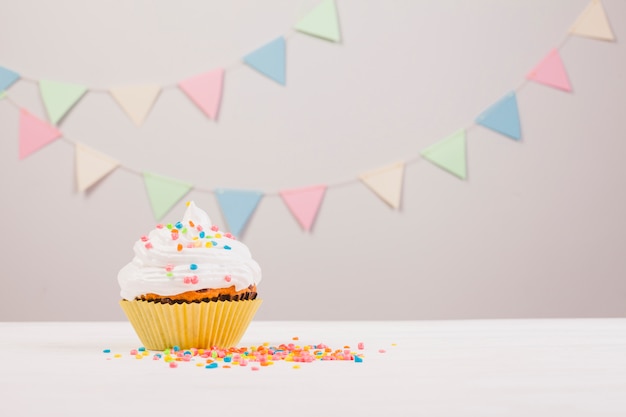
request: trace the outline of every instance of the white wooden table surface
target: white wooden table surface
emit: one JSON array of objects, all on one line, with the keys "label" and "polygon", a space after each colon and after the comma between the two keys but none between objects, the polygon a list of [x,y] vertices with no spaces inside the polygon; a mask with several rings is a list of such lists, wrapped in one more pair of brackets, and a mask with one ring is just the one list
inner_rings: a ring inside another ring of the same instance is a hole
[{"label": "white wooden table surface", "polygon": [[[243,346],[289,343],[304,345],[323,343],[334,349],[346,346],[364,355],[363,363],[320,361],[300,364],[300,369],[285,361],[252,372],[251,366],[211,369],[195,366],[196,362],[184,362],[173,370],[163,360],[136,359],[128,353],[141,344],[127,322],[27,323],[0,323],[0,416],[11,416],[281,416],[499,416],[537,417],[542,416],[626,416],[626,319],[550,319],[546,320],[504,320],[373,322],[253,322],[241,342]],[[366,346],[362,351],[356,348],[360,341]],[[114,353],[122,353],[122,358],[113,358]]]}]

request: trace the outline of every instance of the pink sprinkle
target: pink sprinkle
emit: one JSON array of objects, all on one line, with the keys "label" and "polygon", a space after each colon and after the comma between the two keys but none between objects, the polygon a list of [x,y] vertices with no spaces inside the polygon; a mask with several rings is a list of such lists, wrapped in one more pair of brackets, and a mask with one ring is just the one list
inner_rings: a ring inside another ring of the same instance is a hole
[{"label": "pink sprinkle", "polygon": [[191,277],[191,283],[193,284],[197,284],[199,282],[199,278],[195,275]]},{"label": "pink sprinkle", "polygon": [[179,234],[177,233],[171,233],[171,236],[172,240],[177,240],[179,236]]},{"label": "pink sprinkle", "polygon": [[364,344],[363,342],[359,342],[358,345],[358,349],[363,350],[364,348]]},{"label": "pink sprinkle", "polygon": [[194,244],[193,243],[189,243],[185,246],[188,248],[193,248],[194,246]]},{"label": "pink sprinkle", "polygon": [[156,227],[157,229],[161,229],[165,226],[162,224],[157,224]]},{"label": "pink sprinkle", "polygon": [[240,366],[247,366],[248,362],[248,361],[244,359],[245,360],[241,360],[240,362]]},{"label": "pink sprinkle", "polygon": [[387,352],[383,349],[379,349],[378,352],[381,353],[385,353]]},{"label": "pink sprinkle", "polygon": [[160,360],[159,356],[155,355],[153,356],[153,360]]},{"label": "pink sprinkle", "polygon": [[232,238],[234,236],[230,233],[225,233],[225,234],[224,236],[228,238]]},{"label": "pink sprinkle", "polygon": [[145,244],[146,249],[152,249],[153,247],[153,245],[149,242]]},{"label": "pink sprinkle", "polygon": [[144,235],[145,236],[141,236],[140,240],[144,242],[148,241],[148,237]]},{"label": "pink sprinkle", "polygon": [[191,277],[187,276],[186,275],[183,279],[183,282],[186,284],[191,284],[192,280]]},{"label": "pink sprinkle", "polygon": [[165,270],[169,272],[173,270],[174,265],[172,264],[168,264],[165,266]]},{"label": "pink sprinkle", "polygon": [[232,279],[230,275],[226,275],[224,278],[226,282],[231,282],[231,278]]},{"label": "pink sprinkle", "polygon": [[130,352],[130,355],[134,355],[138,354],[138,351],[136,349],[132,349]]},{"label": "pink sprinkle", "polygon": [[252,369],[250,370],[254,371],[258,371],[260,368],[256,366],[254,366],[250,368]]},{"label": "pink sprinkle", "polygon": [[197,225],[196,229],[198,230],[196,231],[200,231],[199,232],[203,230],[203,227],[201,225]]},{"label": "pink sprinkle", "polygon": [[170,362],[169,363],[169,367],[172,368],[177,368],[178,366],[178,364],[176,362],[172,361]]},{"label": "pink sprinkle", "polygon": [[217,231],[220,229],[215,225],[212,225],[211,228],[211,230],[216,232]]}]

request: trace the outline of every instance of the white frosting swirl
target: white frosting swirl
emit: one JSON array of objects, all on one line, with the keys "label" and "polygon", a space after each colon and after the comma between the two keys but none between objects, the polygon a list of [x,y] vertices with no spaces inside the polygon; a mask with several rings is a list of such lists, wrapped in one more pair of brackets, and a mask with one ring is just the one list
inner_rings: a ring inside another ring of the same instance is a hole
[{"label": "white frosting swirl", "polygon": [[261,279],[261,271],[259,266],[252,258],[247,246],[236,240],[228,233],[221,233],[211,222],[209,216],[192,202],[189,202],[183,220],[173,225],[159,225],[146,236],[137,241],[134,246],[135,258],[119,271],[118,278],[122,298],[132,300],[143,294],[152,293],[165,296],[179,294],[184,292],[210,288],[225,288],[234,285],[237,291],[259,283]]}]

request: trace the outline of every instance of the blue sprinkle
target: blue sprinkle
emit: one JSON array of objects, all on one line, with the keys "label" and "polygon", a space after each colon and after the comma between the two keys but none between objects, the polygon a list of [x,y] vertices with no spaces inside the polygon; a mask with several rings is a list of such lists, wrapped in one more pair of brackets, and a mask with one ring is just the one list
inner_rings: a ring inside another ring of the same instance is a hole
[{"label": "blue sprinkle", "polygon": [[199,237],[201,238],[204,238],[205,237],[205,233],[206,232],[202,231],[199,233]]},{"label": "blue sprinkle", "polygon": [[199,267],[195,264],[191,264],[190,267],[191,270],[195,270]]},{"label": "blue sprinkle", "polygon": [[232,357],[228,356],[227,356],[223,358],[223,361],[229,363],[232,361]]},{"label": "blue sprinkle", "polygon": [[211,241],[211,242],[213,246],[217,246],[217,242],[213,241]]},{"label": "blue sprinkle", "polygon": [[231,250],[231,247],[227,245],[225,245],[224,248],[226,250]]},{"label": "blue sprinkle", "polygon": [[109,349],[105,349],[104,348],[103,353],[109,353],[112,351]]},{"label": "blue sprinkle", "polygon": [[140,347],[139,346],[138,351],[142,352],[146,350],[145,347]]},{"label": "blue sprinkle", "polygon": [[360,357],[355,355],[354,358],[354,362],[359,363],[363,362],[363,359]]},{"label": "blue sprinkle", "polygon": [[178,229],[182,229],[183,225],[180,221],[176,223],[175,226]]},{"label": "blue sprinkle", "polygon": [[176,352],[178,352],[180,349],[180,347],[176,345],[175,347],[174,345],[172,349]]},{"label": "blue sprinkle", "polygon": [[192,352],[187,350],[187,351],[184,352],[184,355],[192,355]]},{"label": "blue sprinkle", "polygon": [[159,358],[163,358],[162,357],[161,353],[155,353],[155,355],[154,356]]},{"label": "blue sprinkle", "polygon": [[214,368],[217,368],[218,366],[218,364],[214,362],[214,363],[209,364],[204,367],[208,369]]}]

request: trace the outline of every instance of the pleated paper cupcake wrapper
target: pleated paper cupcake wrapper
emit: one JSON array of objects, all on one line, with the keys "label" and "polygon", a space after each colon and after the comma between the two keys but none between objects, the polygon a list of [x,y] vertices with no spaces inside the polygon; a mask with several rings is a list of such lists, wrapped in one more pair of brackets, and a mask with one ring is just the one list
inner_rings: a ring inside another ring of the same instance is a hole
[{"label": "pleated paper cupcake wrapper", "polygon": [[182,349],[195,348],[209,348],[213,347],[228,348],[238,344],[263,300],[260,299],[241,301],[224,301],[176,304],[165,304],[143,301],[133,301],[121,300],[120,304],[138,336],[145,348],[152,350],[162,350],[176,346]]}]

